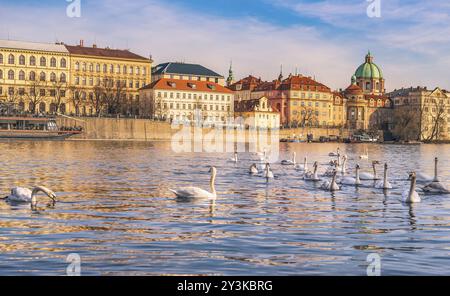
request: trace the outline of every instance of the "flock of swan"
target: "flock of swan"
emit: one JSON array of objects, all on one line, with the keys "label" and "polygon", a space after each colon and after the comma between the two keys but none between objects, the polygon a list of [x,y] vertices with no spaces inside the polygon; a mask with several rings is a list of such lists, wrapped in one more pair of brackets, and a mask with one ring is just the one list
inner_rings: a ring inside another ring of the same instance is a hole
[{"label": "flock of swan", "polygon": [[[349,173],[347,169],[348,156],[342,155],[338,147],[336,152],[329,153],[328,156],[332,158],[323,173],[319,174],[319,164],[316,160],[312,166],[312,170],[308,170],[308,160],[306,156],[302,164],[297,164],[295,151],[290,159],[283,160],[279,163],[284,166],[290,166],[300,173],[304,181],[313,182],[322,182],[319,188],[323,190],[333,192],[341,190],[341,186],[362,186],[364,181],[373,181],[372,187],[383,190],[394,189],[388,178],[388,173],[389,165],[385,162],[383,176],[379,177],[377,173],[377,166],[381,163],[375,160],[371,162],[373,172],[361,172],[361,168],[359,164],[355,164],[354,175]],[[421,198],[417,191],[420,190],[424,193],[450,194],[450,192],[440,181],[438,177],[438,158],[435,158],[434,169],[434,176],[430,176],[421,172],[410,172],[408,175],[409,186],[405,189],[402,195],[402,202],[407,203],[416,203],[421,202]],[[210,192],[197,187],[187,187],[174,190],[170,189],[178,198],[206,198],[213,199],[217,197],[215,186],[217,171],[216,167],[211,167]],[[268,181],[274,178],[274,174],[265,153],[258,153],[259,163],[253,163],[250,167],[248,173],[253,176],[260,176],[264,178]],[[233,157],[228,161],[236,164],[239,162],[237,153],[235,152]],[[359,156],[359,159],[369,159],[367,149],[365,154]],[[417,182],[425,183],[425,186],[418,188]]]},{"label": "flock of swan", "polygon": [[[333,192],[341,190],[341,186],[362,186],[362,180],[369,180],[374,181],[372,186],[377,189],[389,190],[393,188],[388,179],[388,164],[384,164],[384,173],[381,179],[377,174],[377,166],[381,163],[377,161],[372,161],[372,165],[373,173],[361,172],[361,168],[359,164],[355,165],[355,174],[351,176],[347,168],[348,156],[342,155],[338,147],[336,152],[329,153],[328,156],[332,158],[323,173],[319,174],[318,170],[319,164],[316,160],[312,166],[312,170],[308,170],[308,160],[305,156],[303,164],[297,164],[296,159],[296,153],[292,153],[292,159],[283,160],[279,163],[284,166],[290,166],[299,171],[304,180],[310,182],[321,182],[320,189],[327,191]],[[438,177],[438,158],[435,158],[434,169],[434,177],[420,172],[419,173],[413,172],[409,173],[408,179],[410,182],[409,187],[405,189],[402,195],[402,201],[405,203],[416,203],[421,202],[421,198],[417,191],[417,182],[424,182],[426,185],[419,189],[424,193],[450,194],[450,192],[440,181]],[[27,188],[19,187],[11,189],[11,194],[0,199],[12,202],[29,203],[34,210],[38,202],[37,196],[40,191],[49,197],[52,204],[56,204],[56,194],[51,190],[43,186],[37,186],[31,190]],[[216,167],[211,167],[210,191],[205,190],[197,187],[185,187],[177,189],[168,189],[179,198],[200,198],[215,199],[217,195],[215,184],[217,173]],[[253,163],[249,169],[249,174],[253,176],[260,176],[266,179],[267,182],[275,177],[265,151],[262,153],[258,153],[259,163]],[[237,152],[235,152],[233,157],[228,161],[237,164],[239,161]],[[364,155],[359,156],[359,159],[369,159],[367,151]]]}]

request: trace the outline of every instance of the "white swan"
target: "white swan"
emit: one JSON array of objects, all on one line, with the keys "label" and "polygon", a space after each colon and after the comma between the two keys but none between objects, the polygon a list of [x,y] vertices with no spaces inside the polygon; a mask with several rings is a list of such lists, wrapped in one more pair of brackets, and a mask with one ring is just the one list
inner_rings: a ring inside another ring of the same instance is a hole
[{"label": "white swan", "polygon": [[238,153],[236,152],[234,152],[234,156],[228,160],[231,162],[237,163],[238,161]]},{"label": "white swan", "polygon": [[273,179],[274,177],[274,175],[272,171],[271,170],[269,162],[268,164],[267,162],[265,168],[264,172],[263,177],[267,179]]},{"label": "white swan", "polygon": [[404,191],[402,195],[402,201],[405,203],[417,203],[421,202],[421,199],[419,195],[416,191],[416,173],[414,172],[412,172],[409,177],[411,178],[409,178],[411,181],[410,188]]},{"label": "white swan", "polygon": [[338,162],[339,161],[335,160],[331,162],[330,163],[330,164],[323,175],[324,176],[330,177],[333,176],[334,172],[338,170],[339,166],[338,167]]},{"label": "white swan", "polygon": [[347,172],[346,163],[347,165],[348,158],[345,154],[342,158],[343,160],[341,168],[341,175],[344,176]]},{"label": "white swan", "polygon": [[257,164],[252,164],[250,167],[249,172],[249,174],[254,175],[260,174],[259,173],[258,169],[256,165]]},{"label": "white swan", "polygon": [[376,165],[379,164],[379,161],[374,161],[372,162],[373,174],[369,173],[365,173],[365,172],[360,174],[360,179],[363,180],[379,180],[379,178],[377,176]]},{"label": "white swan", "polygon": [[209,172],[211,173],[210,186],[211,192],[209,192],[200,188],[196,187],[186,187],[175,190],[169,189],[172,192],[179,198],[202,198],[215,199],[217,196],[215,188],[215,182],[217,171],[215,167],[211,167],[210,171]]},{"label": "white swan", "polygon": [[368,160],[369,158],[367,147],[365,149],[365,154],[360,155],[359,157],[361,160],[365,159],[363,160]]},{"label": "white swan", "polygon": [[43,192],[44,193],[50,198],[53,204],[56,202],[56,194],[51,190],[43,186],[37,186],[32,190],[31,190],[27,188],[20,187],[16,187],[11,189],[11,193],[10,195],[3,198],[4,200],[9,201],[17,202],[30,203],[32,207],[36,207],[36,206],[38,202],[37,197],[36,197],[39,192]]},{"label": "white swan", "polygon": [[356,166],[356,177],[349,177],[351,176],[344,177],[341,179],[339,183],[343,185],[347,185],[358,186],[362,184],[361,180],[360,179],[360,173],[359,175],[360,167],[358,163]]},{"label": "white swan", "polygon": [[449,194],[450,192],[442,183],[440,183],[438,176],[438,159],[436,156],[435,161],[435,175],[433,181],[421,189],[425,192],[432,193],[438,193]]},{"label": "white swan", "polygon": [[296,166],[296,170],[306,172],[308,170],[307,161],[307,157],[305,156],[303,165],[300,164]]},{"label": "white swan", "polygon": [[388,165],[389,164],[385,163],[384,170],[384,176],[383,180],[380,180],[375,183],[374,187],[378,189],[391,189],[393,188],[389,181],[388,182],[388,177],[387,173],[388,169]]},{"label": "white swan", "polygon": [[283,165],[296,165],[296,152],[293,152],[292,157],[292,159],[290,160],[282,160],[281,163]]},{"label": "white swan", "polygon": [[317,170],[318,172],[318,163],[317,161],[313,163],[314,171],[312,172],[307,172],[304,176],[304,180],[307,181],[312,181],[314,182],[321,181],[321,180],[318,175]]},{"label": "white swan", "polygon": [[328,155],[331,157],[335,157],[340,155],[340,149],[338,146],[337,151],[338,152],[330,152]]},{"label": "white swan", "polygon": [[335,171],[332,178],[331,182],[329,181],[328,180],[321,184],[320,188],[327,191],[331,191],[331,192],[340,190],[340,188],[337,184],[336,181],[337,171]]}]

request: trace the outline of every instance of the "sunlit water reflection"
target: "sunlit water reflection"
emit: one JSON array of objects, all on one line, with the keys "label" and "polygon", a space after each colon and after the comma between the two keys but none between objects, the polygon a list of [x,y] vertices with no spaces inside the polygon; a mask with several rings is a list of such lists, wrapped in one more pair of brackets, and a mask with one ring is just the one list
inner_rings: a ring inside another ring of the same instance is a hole
[{"label": "sunlit water reflection", "polygon": [[[13,205],[0,200],[0,275],[64,275],[67,267],[66,258],[69,253],[78,253],[82,258],[82,275],[128,275],[189,274],[246,275],[366,275],[367,255],[377,253],[382,257],[382,275],[450,274],[450,196],[440,195],[424,196],[421,204],[409,206],[400,203],[401,192],[407,188],[406,173],[413,169],[433,174],[433,157],[439,156],[441,177],[450,187],[450,146],[442,145],[403,146],[385,145],[338,145],[349,156],[351,168],[367,146],[370,158],[390,163],[390,177],[395,188],[386,193],[368,186],[357,189],[348,186],[333,195],[318,189],[318,185],[304,182],[300,174],[291,168],[272,165],[276,178],[267,184],[263,178],[248,176],[248,167],[257,158],[250,154],[242,154],[238,165],[227,162],[230,154],[173,154],[169,143],[97,142],[1,142],[2,160],[0,175],[0,189],[4,197],[13,186],[45,185],[57,192],[59,201],[53,209],[41,202],[39,211],[32,212],[29,205]],[[217,186],[219,197],[214,201],[178,201],[167,188],[193,184],[208,189],[208,165],[218,166]],[[292,151],[296,151],[300,161],[306,153],[311,161],[323,163],[329,161],[328,153],[336,148],[338,144],[280,144],[282,158],[289,158]],[[363,170],[370,172],[370,162],[358,160]]]}]

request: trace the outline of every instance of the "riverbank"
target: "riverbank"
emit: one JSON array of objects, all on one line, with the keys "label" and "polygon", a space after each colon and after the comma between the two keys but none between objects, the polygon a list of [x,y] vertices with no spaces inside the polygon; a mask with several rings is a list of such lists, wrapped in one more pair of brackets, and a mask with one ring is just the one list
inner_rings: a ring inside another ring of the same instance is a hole
[{"label": "riverbank", "polygon": [[[70,118],[61,117],[57,119],[58,126],[79,126],[83,127],[83,134],[77,136],[72,138],[74,140],[106,140],[129,141],[167,141],[173,139],[174,135],[180,132],[181,127],[177,128],[166,122],[161,122],[144,119],[112,118],[98,118],[86,117],[70,119]],[[321,137],[337,136],[344,137],[348,136],[348,131],[331,128],[298,128],[296,129],[287,129],[275,130],[268,133],[268,136],[272,136],[280,138],[289,138],[299,137],[305,139],[307,134],[312,134],[316,140]],[[246,130],[245,135],[246,139],[256,137],[256,131]],[[214,129],[208,128],[203,128],[201,132],[203,136],[208,134]]]}]

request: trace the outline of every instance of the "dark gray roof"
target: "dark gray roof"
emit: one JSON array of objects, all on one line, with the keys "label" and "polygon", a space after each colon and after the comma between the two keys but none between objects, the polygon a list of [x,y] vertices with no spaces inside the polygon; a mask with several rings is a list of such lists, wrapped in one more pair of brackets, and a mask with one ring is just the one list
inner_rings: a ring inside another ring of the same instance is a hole
[{"label": "dark gray roof", "polygon": [[170,63],[165,63],[157,65],[152,70],[152,75],[167,74],[177,74],[197,76],[203,76],[223,78],[223,76],[203,66],[196,64],[176,63],[168,62]]}]

